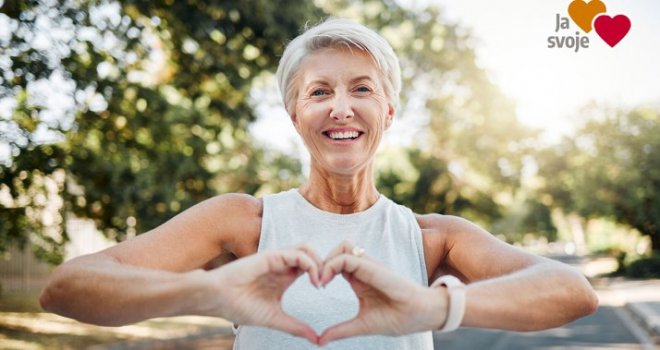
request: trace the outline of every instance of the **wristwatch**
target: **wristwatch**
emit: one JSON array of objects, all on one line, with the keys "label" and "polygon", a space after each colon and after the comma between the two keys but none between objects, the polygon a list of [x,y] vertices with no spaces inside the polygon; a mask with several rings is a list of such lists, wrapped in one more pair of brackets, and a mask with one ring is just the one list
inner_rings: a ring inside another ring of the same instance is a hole
[{"label": "wristwatch", "polygon": [[446,320],[442,328],[437,331],[442,332],[449,332],[455,330],[460,327],[462,321],[464,316],[466,304],[466,297],[465,284],[460,281],[457,277],[450,275],[445,275],[434,281],[431,287],[444,286],[446,287],[449,295],[449,307]]}]

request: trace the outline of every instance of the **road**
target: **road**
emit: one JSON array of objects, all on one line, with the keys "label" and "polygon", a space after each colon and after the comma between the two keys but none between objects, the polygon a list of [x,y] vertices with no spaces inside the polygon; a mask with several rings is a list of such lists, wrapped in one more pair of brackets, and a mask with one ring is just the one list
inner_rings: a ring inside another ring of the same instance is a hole
[{"label": "road", "polygon": [[526,349],[644,349],[640,342],[628,328],[625,321],[619,315],[622,309],[609,306],[601,306],[595,314],[581,319],[562,327],[544,331],[527,333],[496,331],[476,329],[469,329],[463,328],[451,333],[434,335],[435,350],[474,349],[507,350]]}]

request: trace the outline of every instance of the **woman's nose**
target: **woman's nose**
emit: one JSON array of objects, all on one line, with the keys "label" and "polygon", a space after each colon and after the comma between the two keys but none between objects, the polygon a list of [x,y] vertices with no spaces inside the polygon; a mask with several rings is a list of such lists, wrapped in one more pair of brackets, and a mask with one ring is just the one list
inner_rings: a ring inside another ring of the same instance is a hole
[{"label": "woman's nose", "polygon": [[354,114],[350,101],[349,97],[344,94],[339,94],[339,93],[334,96],[332,108],[330,115],[330,117],[336,120],[342,120],[352,118]]}]

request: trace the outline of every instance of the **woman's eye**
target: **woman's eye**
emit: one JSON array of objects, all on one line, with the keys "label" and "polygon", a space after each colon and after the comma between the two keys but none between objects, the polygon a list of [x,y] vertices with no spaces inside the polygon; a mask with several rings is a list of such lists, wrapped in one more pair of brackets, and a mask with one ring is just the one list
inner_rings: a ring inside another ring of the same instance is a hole
[{"label": "woman's eye", "polygon": [[361,86],[357,88],[356,91],[361,92],[370,92],[371,90],[371,89],[365,86]]},{"label": "woman's eye", "polygon": [[324,90],[318,89],[319,90],[314,90],[311,95],[314,96],[324,96],[326,94]]}]

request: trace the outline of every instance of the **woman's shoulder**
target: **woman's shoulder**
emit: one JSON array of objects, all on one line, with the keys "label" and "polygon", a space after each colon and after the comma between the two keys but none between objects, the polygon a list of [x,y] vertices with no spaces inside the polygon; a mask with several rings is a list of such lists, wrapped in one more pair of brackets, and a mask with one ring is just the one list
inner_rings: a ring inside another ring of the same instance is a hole
[{"label": "woman's shoulder", "polygon": [[470,231],[474,231],[479,229],[477,225],[466,219],[458,216],[441,214],[437,213],[421,214],[415,213],[415,217],[421,229],[429,233],[434,233],[447,234]]},{"label": "woman's shoulder", "polygon": [[[422,232],[427,269],[429,276],[433,276],[439,271],[438,268],[447,257],[450,250],[455,247],[464,245],[459,243],[472,242],[481,241],[484,235],[481,229],[475,224],[470,221],[458,216],[433,213],[429,214],[414,214]],[[461,275],[459,271],[451,271],[452,274]],[[446,271],[440,271],[443,273],[449,273]]]},{"label": "woman's shoulder", "polygon": [[212,206],[223,211],[229,211],[241,217],[261,217],[263,208],[263,202],[261,198],[258,198],[248,194],[240,193],[227,193],[225,194],[218,195],[208,200],[211,202]]},{"label": "woman's shoulder", "polygon": [[239,257],[248,255],[256,252],[258,244],[262,221],[263,205],[263,200],[248,194],[238,193],[228,193],[219,195],[209,199],[213,211],[217,214],[221,214],[221,222],[223,226],[223,231],[227,232],[227,236],[226,247],[235,255]]}]

